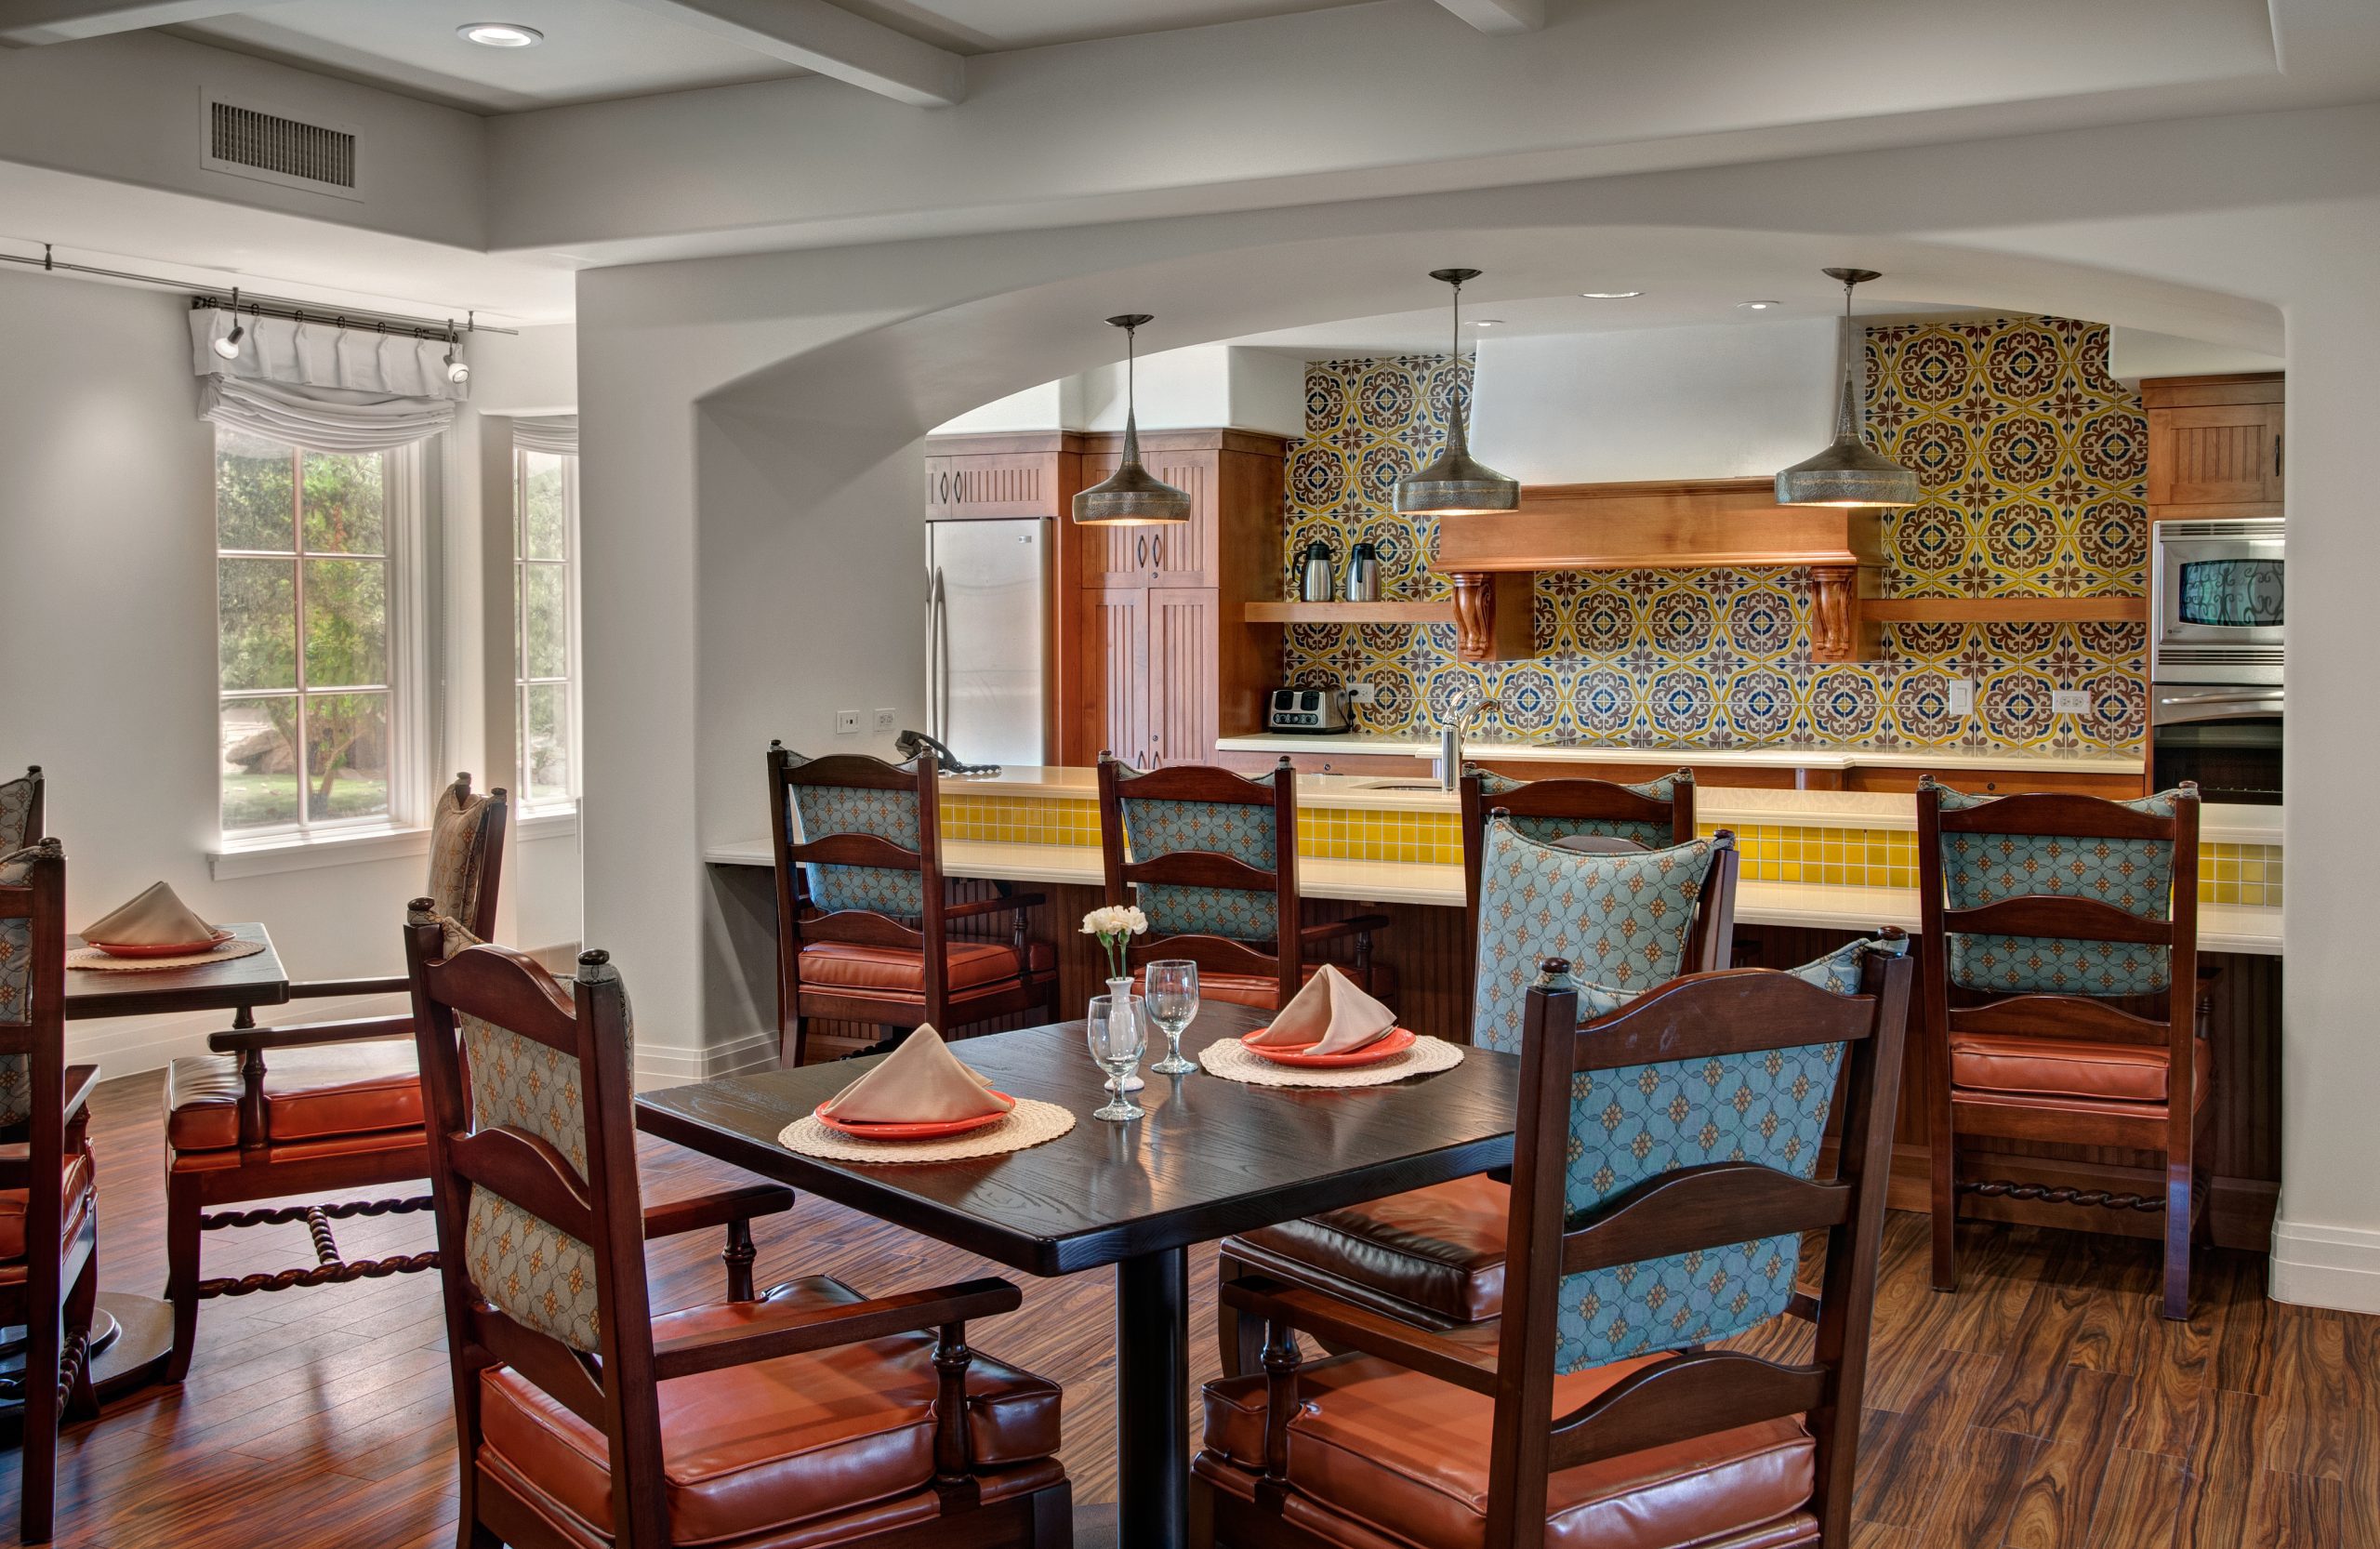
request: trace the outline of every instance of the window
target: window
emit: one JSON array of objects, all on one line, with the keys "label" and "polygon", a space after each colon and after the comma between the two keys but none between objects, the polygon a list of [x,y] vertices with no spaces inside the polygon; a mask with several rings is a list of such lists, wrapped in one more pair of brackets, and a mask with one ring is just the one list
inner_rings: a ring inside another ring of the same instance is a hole
[{"label": "window", "polygon": [[383,827],[410,815],[415,803],[391,773],[410,767],[401,754],[413,719],[399,704],[411,634],[397,601],[405,591],[396,558],[407,550],[408,522],[398,487],[417,488],[416,449],[363,454],[314,452],[226,428],[218,430],[216,483],[218,554],[218,662],[221,825],[226,836],[307,835],[326,827]]},{"label": "window", "polygon": [[575,562],[577,506],[577,457],[518,449],[515,453],[515,642],[519,778],[523,808],[569,804],[576,800],[576,621]]}]

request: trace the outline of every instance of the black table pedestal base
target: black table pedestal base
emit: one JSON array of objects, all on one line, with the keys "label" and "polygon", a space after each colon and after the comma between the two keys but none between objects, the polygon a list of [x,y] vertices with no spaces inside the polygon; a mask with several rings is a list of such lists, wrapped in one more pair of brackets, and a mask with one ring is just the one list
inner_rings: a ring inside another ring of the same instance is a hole
[{"label": "black table pedestal base", "polygon": [[1188,1273],[1186,1250],[1177,1248],[1121,1260],[1117,1265],[1119,1501],[1115,1542],[1136,1549],[1184,1549],[1187,1540]]}]

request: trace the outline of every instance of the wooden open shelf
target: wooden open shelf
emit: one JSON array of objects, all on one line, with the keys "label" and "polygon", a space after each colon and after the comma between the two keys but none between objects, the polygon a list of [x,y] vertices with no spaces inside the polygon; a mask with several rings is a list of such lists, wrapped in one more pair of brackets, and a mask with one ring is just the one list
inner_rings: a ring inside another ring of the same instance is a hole
[{"label": "wooden open shelf", "polygon": [[1355,624],[1377,623],[1421,624],[1455,622],[1456,611],[1451,598],[1425,601],[1397,600],[1314,602],[1299,601],[1250,602],[1243,604],[1242,616],[1246,623],[1291,624]]},{"label": "wooden open shelf", "polygon": [[2006,623],[2147,622],[2147,598],[2123,596],[2069,598],[2015,596],[1977,598],[1862,599],[1858,607],[1863,617],[1880,623],[1908,622],[1979,624]]}]

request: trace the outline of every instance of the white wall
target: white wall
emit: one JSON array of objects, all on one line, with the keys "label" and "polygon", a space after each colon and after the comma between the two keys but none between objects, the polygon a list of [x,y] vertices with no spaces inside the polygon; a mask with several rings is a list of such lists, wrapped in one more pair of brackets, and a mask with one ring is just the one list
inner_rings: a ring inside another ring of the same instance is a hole
[{"label": "white wall", "polygon": [[[1303,432],[1302,365],[1295,356],[1275,351],[1208,344],[1146,353],[1137,361],[1134,396],[1139,427],[1144,430],[1230,427],[1295,436]],[[996,399],[934,427],[932,434],[1063,430],[1120,432],[1127,417],[1127,371],[1120,361]]]}]

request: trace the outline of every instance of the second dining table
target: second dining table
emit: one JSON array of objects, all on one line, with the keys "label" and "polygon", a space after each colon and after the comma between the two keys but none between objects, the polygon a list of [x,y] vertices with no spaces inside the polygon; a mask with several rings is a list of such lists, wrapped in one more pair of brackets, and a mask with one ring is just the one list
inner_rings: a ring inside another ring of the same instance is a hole
[{"label": "second dining table", "polygon": [[[1146,1076],[1143,1118],[1119,1124],[1088,1117],[1107,1097],[1079,1020],[967,1039],[955,1051],[998,1091],[1066,1105],[1078,1120],[1068,1133],[1029,1149],[972,1160],[879,1164],[821,1159],[787,1149],[778,1135],[861,1075],[871,1062],[853,1060],[712,1079],[653,1092],[639,1099],[639,1127],[660,1137],[1039,1278],[1116,1266],[1118,1488],[1116,1542],[1136,1549],[1181,1549],[1188,1538],[1188,1248],[1200,1242],[1509,1165],[1516,1107],[1518,1060],[1475,1048],[1456,1067],[1392,1084],[1354,1089],[1266,1088],[1200,1073]],[[1263,1026],[1265,1015],[1234,1004],[1205,1006],[1182,1041],[1186,1053]]]}]

